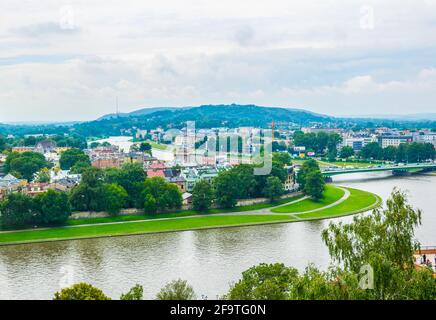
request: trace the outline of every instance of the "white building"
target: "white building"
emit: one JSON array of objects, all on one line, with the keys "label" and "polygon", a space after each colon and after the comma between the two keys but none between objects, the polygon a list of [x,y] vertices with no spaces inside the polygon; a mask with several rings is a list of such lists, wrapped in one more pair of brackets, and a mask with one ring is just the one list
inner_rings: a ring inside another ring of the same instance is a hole
[{"label": "white building", "polygon": [[348,146],[352,148],[353,148],[354,151],[360,151],[363,147],[372,142],[376,142],[376,140],[374,138],[370,137],[351,137],[347,138],[344,138],[342,143],[342,147],[344,146]]},{"label": "white building", "polygon": [[391,146],[398,147],[400,144],[405,143],[409,143],[413,141],[413,137],[412,136],[398,135],[389,135],[383,136],[379,136],[378,141],[381,147],[384,148]]}]

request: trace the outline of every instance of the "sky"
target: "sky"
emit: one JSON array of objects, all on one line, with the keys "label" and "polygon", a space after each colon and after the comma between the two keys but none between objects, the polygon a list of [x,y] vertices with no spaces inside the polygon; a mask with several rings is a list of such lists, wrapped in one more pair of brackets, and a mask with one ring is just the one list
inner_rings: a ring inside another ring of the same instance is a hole
[{"label": "sky", "polygon": [[0,122],[92,120],[104,114],[115,112],[117,96],[120,113],[147,107],[234,103],[297,108],[330,115],[407,114],[436,112],[436,0],[299,0],[184,0],[127,0],[123,1],[99,0],[52,1],[48,0],[30,1],[0,0]]}]

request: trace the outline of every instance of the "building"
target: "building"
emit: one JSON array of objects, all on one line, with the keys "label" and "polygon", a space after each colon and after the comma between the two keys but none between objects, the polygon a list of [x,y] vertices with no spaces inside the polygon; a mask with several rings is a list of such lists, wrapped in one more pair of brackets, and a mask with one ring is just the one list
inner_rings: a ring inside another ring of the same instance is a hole
[{"label": "building", "polygon": [[145,139],[145,136],[146,138],[148,132],[146,131],[148,130],[145,130],[137,129],[135,135],[136,139]]},{"label": "building", "polygon": [[292,167],[287,167],[287,177],[284,183],[284,190],[287,192],[291,192],[296,190],[297,188],[295,177],[294,167],[290,166]]},{"label": "building", "polygon": [[8,155],[0,154],[0,178],[5,176],[6,174],[5,169],[4,169],[7,156]]},{"label": "building", "polygon": [[423,143],[432,143],[435,147],[436,145],[436,132],[430,132],[426,131],[428,132],[420,132],[416,134],[413,136],[413,140],[414,142]]},{"label": "building", "polygon": [[369,137],[351,137],[347,138],[344,138],[342,144],[342,146],[348,146],[352,148],[353,148],[353,150],[357,152],[361,150],[363,147],[372,142],[376,142],[375,141],[373,138]]},{"label": "building", "polygon": [[79,184],[81,180],[81,174],[72,174],[67,170],[52,171],[54,170],[50,171],[50,180],[53,184],[57,184],[62,185],[68,188],[72,188],[74,186]]},{"label": "building", "polygon": [[182,201],[183,205],[191,205],[192,203],[192,194],[187,192],[183,192],[185,193],[182,193]]},{"label": "building", "polygon": [[118,157],[108,157],[104,158],[100,157],[101,158],[95,158],[91,160],[91,165],[94,167],[102,169],[107,168],[120,168],[123,162],[122,158]]},{"label": "building", "polygon": [[44,154],[52,152],[57,148],[57,145],[55,141],[49,140],[45,140],[38,142],[35,147],[35,152],[40,152],[38,153]]},{"label": "building", "polygon": [[304,133],[318,133],[322,132],[329,133],[336,133],[340,134],[342,130],[337,128],[318,128],[308,127],[304,127],[300,130]]},{"label": "building", "polygon": [[207,181],[212,184],[212,180],[218,175],[218,171],[216,167],[194,167],[192,168],[188,168],[184,170],[182,170],[181,175],[186,181],[186,191],[191,193],[197,181],[203,180]]},{"label": "building", "polygon": [[25,180],[19,179],[10,174],[8,174],[2,178],[0,178],[0,199],[1,199],[7,194],[11,192],[15,192],[19,190],[27,185],[27,181]]},{"label": "building", "polygon": [[160,177],[165,178],[165,171],[166,167],[164,163],[159,161],[160,162],[155,162],[149,163],[146,165],[145,170],[147,177],[151,178],[154,177]]},{"label": "building", "polygon": [[123,164],[124,158],[123,154],[119,151],[119,147],[111,145],[109,146],[103,146],[92,149],[89,149],[84,152],[89,156],[92,166],[99,168],[119,168]]},{"label": "building", "polygon": [[378,142],[382,148],[387,148],[385,147],[391,146],[398,147],[400,144],[405,143],[410,143],[413,141],[413,137],[408,135],[409,136],[403,135],[382,135],[378,137]]},{"label": "building", "polygon": [[35,150],[35,148],[34,147],[22,146],[12,147],[12,152],[20,153],[29,152],[34,152]]},{"label": "building", "polygon": [[167,182],[172,183],[177,185],[180,191],[180,192],[185,193],[186,191],[186,179],[181,175],[181,171],[180,170],[170,169],[166,169],[163,171],[164,175]]},{"label": "building", "polygon": [[45,192],[49,189],[50,184],[48,183],[46,183],[32,182],[22,189],[22,193],[24,193],[32,197],[44,192]]}]

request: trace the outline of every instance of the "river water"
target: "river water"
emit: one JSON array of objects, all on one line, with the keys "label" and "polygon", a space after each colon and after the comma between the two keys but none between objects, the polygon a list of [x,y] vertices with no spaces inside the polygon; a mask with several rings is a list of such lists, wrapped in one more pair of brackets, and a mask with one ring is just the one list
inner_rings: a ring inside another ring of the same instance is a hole
[{"label": "river water", "polygon": [[[240,278],[241,272],[254,265],[263,262],[281,262],[302,269],[310,262],[322,268],[326,268],[330,262],[328,252],[320,237],[321,231],[332,221],[350,221],[351,217],[327,221],[318,221],[223,229],[179,232],[175,233],[133,236],[10,246],[0,248],[0,299],[50,299],[59,288],[69,284],[83,281],[88,282],[100,288],[109,295],[115,298],[137,283],[143,284],[145,297],[152,299],[165,283],[178,278],[186,279],[193,286],[199,297],[203,295],[211,299],[227,292],[230,284]],[[410,201],[413,205],[423,210],[423,225],[417,231],[417,237],[423,245],[436,245],[436,176],[427,175],[403,177],[392,177],[387,173],[368,173],[334,177],[336,183],[377,193],[385,200],[395,186],[409,191]]]},{"label": "river water", "polygon": [[[111,144],[119,147],[120,151],[125,152],[129,152],[130,148],[134,143],[131,136],[114,136],[104,139],[97,140],[95,141],[99,143],[108,142]],[[152,156],[160,160],[166,161],[170,161],[174,160],[174,155],[172,151],[162,150],[156,148],[152,148]]]}]

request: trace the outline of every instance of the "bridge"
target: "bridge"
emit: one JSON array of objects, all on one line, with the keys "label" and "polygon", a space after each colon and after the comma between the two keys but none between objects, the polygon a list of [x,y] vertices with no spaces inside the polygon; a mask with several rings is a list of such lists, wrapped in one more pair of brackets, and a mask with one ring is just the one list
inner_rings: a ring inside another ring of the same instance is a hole
[{"label": "bridge", "polygon": [[348,169],[344,168],[345,169],[321,170],[321,171],[324,176],[329,177],[342,174],[348,174],[359,173],[372,172],[387,171],[391,171],[394,173],[404,172],[411,171],[420,171],[422,172],[436,170],[436,163],[429,164],[417,164],[395,165],[384,166],[370,167],[365,167]]}]

